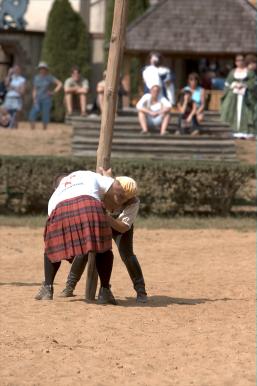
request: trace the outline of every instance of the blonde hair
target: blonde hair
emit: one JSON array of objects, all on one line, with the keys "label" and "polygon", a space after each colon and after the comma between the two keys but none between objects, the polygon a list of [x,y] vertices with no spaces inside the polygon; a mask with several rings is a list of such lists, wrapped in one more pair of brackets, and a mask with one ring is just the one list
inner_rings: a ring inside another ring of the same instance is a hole
[{"label": "blonde hair", "polygon": [[124,176],[119,176],[115,178],[121,185],[125,193],[125,198],[128,200],[136,196],[138,191],[137,184],[135,180],[130,177]]}]

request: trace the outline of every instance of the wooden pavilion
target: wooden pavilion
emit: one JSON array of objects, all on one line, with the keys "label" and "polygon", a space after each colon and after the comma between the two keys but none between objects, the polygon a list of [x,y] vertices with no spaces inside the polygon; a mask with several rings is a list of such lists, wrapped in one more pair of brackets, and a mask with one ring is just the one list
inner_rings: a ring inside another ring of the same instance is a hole
[{"label": "wooden pavilion", "polygon": [[130,90],[130,64],[133,57],[139,58],[142,68],[147,62],[148,53],[154,50],[162,53],[165,60],[165,64],[174,70],[177,90],[185,84],[189,72],[199,71],[200,62],[216,63],[220,66],[232,67],[235,54],[241,54],[256,53],[256,7],[249,0],[226,0],[222,1],[212,0],[160,0],[156,5],[152,7],[143,15],[137,19],[127,28],[125,49],[124,68],[124,81],[128,90]]}]

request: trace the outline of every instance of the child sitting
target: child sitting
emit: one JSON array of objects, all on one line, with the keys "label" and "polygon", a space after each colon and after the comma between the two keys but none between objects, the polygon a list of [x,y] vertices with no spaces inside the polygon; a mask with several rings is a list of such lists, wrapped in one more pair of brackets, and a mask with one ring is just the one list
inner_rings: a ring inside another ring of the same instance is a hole
[{"label": "child sitting", "polygon": [[177,135],[180,134],[186,134],[189,132],[194,133],[194,131],[198,130],[198,123],[196,115],[197,107],[196,103],[192,100],[192,92],[189,90],[182,90],[182,91],[179,96],[178,101],[178,107],[180,115],[179,116],[179,121],[178,125],[179,127],[175,134]]}]

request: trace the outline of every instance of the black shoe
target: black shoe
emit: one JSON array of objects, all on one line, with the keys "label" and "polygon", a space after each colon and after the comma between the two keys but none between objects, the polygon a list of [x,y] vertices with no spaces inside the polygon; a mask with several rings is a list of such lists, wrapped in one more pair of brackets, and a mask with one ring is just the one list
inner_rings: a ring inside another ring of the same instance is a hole
[{"label": "black shoe", "polygon": [[148,300],[146,292],[145,291],[139,292],[141,291],[137,292],[137,297],[136,301],[139,303],[147,303]]},{"label": "black shoe", "polygon": [[74,289],[71,287],[70,286],[66,286],[60,294],[59,297],[64,297],[62,298],[68,297],[72,297],[74,296],[73,291]]},{"label": "black shoe", "polygon": [[36,300],[52,300],[53,298],[53,286],[51,285],[46,285],[43,283],[38,293],[35,297]]},{"label": "black shoe", "polygon": [[117,305],[117,303],[110,289],[103,287],[101,287],[99,291],[98,300],[98,304],[108,304]]}]

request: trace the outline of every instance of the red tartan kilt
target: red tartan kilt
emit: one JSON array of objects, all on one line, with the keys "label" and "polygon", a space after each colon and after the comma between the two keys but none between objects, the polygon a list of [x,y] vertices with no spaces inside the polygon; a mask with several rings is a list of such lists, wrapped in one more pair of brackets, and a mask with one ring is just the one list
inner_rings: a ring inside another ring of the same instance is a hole
[{"label": "red tartan kilt", "polygon": [[85,255],[90,251],[98,253],[102,253],[112,248],[112,232],[106,216],[101,202],[90,196],[80,196],[59,203],[52,212],[46,223],[44,235],[45,247],[45,251],[50,261],[55,262],[72,258],[79,255]]}]

